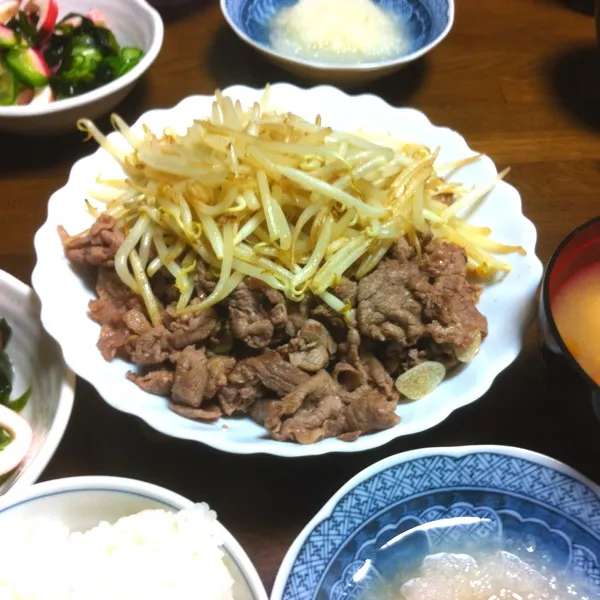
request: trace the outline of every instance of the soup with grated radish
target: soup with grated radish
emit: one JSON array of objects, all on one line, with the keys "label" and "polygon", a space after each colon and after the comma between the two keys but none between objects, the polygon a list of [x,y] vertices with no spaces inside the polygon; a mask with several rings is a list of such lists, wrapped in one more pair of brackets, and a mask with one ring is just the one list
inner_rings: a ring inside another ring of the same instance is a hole
[{"label": "soup with grated radish", "polygon": [[552,313],[558,330],[561,337],[571,354],[581,367],[596,384],[600,385],[600,262],[581,268],[566,280],[558,290],[552,301]]}]

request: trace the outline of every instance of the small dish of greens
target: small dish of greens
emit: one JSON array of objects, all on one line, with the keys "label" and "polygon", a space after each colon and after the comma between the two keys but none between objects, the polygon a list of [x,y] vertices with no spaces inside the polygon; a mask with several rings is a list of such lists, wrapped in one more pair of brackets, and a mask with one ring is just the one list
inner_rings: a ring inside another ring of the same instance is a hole
[{"label": "small dish of greens", "polygon": [[85,14],[71,12],[58,21],[58,4],[53,0],[0,0],[0,106],[46,104],[59,100],[74,97],[98,88],[122,76],[138,64],[144,55],[143,50],[135,46],[121,46],[100,11],[90,11]]},{"label": "small dish of greens", "polygon": [[32,430],[28,422],[19,414],[24,408],[31,394],[31,387],[17,398],[11,399],[13,388],[14,372],[12,362],[6,350],[12,334],[12,330],[4,318],[0,318],[0,477],[4,476],[18,466],[26,456],[32,441]]}]

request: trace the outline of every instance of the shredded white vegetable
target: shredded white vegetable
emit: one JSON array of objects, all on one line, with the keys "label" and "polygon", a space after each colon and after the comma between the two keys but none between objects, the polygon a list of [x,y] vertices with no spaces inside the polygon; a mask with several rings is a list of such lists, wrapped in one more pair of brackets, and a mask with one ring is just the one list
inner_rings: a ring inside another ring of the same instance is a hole
[{"label": "shredded white vegetable", "polygon": [[[180,294],[177,304],[178,313],[202,311],[225,298],[245,276],[258,278],[296,302],[311,292],[336,310],[348,315],[344,302],[332,294],[331,287],[346,273],[361,278],[377,266],[396,239],[405,235],[417,241],[417,233],[430,233],[462,245],[467,253],[469,270],[483,277],[510,271],[510,265],[497,259],[493,253],[524,252],[521,247],[503,245],[490,239],[491,229],[471,226],[463,216],[487,195],[507,171],[471,191],[445,180],[440,172],[446,175],[479,158],[469,157],[435,168],[438,150],[390,137],[337,131],[322,125],[319,115],[312,123],[292,114],[268,110],[268,87],[262,101],[247,108],[216,91],[211,116],[194,121],[182,136],[167,129],[160,137],[144,127],[143,135],[133,132],[121,118],[113,114],[112,124],[124,136],[119,144],[109,140],[87,119],[77,123],[121,164],[127,178],[120,180],[98,178],[94,194],[126,234],[115,260],[115,270],[126,285],[142,296],[153,323],[160,319],[158,303],[152,291],[152,278],[160,269],[170,273]],[[207,263],[218,280],[212,294],[193,304],[194,270],[199,259]],[[100,213],[90,205],[90,211],[96,218]]]}]

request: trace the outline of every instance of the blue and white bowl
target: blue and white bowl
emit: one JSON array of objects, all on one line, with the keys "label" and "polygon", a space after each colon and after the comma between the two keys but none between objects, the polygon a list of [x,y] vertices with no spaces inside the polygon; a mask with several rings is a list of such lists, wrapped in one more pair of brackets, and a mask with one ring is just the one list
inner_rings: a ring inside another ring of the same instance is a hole
[{"label": "blue and white bowl", "polygon": [[410,38],[410,46],[408,50],[394,58],[373,62],[349,65],[327,64],[295,56],[282,54],[271,47],[269,36],[270,22],[281,9],[294,4],[298,0],[221,0],[221,8],[225,18],[238,37],[262,53],[274,63],[297,75],[319,81],[324,81],[335,84],[354,84],[365,83],[389,74],[424,55],[441,42],[449,32],[454,22],[454,0],[372,0],[398,17],[400,21],[406,24],[406,29]]},{"label": "blue and white bowl", "polygon": [[[591,591],[590,597],[600,597],[600,488],[570,468],[550,458],[525,450],[499,446],[473,446],[469,447],[423,449],[392,456],[371,466],[350,480],[323,508],[298,536],[285,558],[276,579],[271,600],[354,600],[362,597],[368,586],[402,572],[414,572],[426,555],[442,552],[466,552],[483,548],[509,551],[526,560],[532,552],[554,571],[576,579]],[[431,524],[442,519],[453,519],[463,524],[448,528],[434,528]]]}]

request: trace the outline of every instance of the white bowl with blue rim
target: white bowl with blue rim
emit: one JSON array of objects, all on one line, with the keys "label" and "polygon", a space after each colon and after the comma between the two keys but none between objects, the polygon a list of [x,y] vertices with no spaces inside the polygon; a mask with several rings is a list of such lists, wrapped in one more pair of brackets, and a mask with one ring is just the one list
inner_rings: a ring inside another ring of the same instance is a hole
[{"label": "white bowl with blue rim", "polygon": [[[39,483],[15,493],[0,500],[0,532],[11,519],[29,519],[48,518],[59,519],[73,531],[87,531],[103,521],[114,523],[119,519],[146,510],[156,510],[178,511],[194,506],[192,501],[174,492],[153,484],[131,479],[106,476],[84,476],[66,478]],[[267,600],[266,592],[257,572],[243,548],[222,525],[218,524],[221,529],[221,537],[224,541],[224,560],[234,580],[233,594],[236,600]]]},{"label": "white bowl with blue rim", "polygon": [[327,63],[284,54],[275,50],[271,45],[270,32],[271,23],[280,10],[294,4],[298,0],[220,0],[223,15],[235,33],[245,42],[263,54],[274,63],[297,75],[317,81],[325,81],[336,84],[354,84],[365,83],[392,73],[427,53],[440,43],[448,34],[454,22],[454,0],[372,0],[377,4],[396,17],[404,25],[410,40],[407,50],[395,57],[378,61],[344,65]]},{"label": "white bowl with blue rim", "polygon": [[[407,452],[384,459],[358,474],[339,490],[299,535],[285,557],[276,579],[271,600],[348,600],[371,597],[369,590],[394,576],[413,573],[425,556],[440,552],[462,552],[481,548],[511,552],[528,562],[534,554],[558,576],[573,578],[589,588],[589,598],[600,598],[600,488],[569,467],[542,455],[521,449],[499,446],[470,446],[464,447],[423,449]],[[438,527],[442,519],[453,519],[455,527]]]}]

